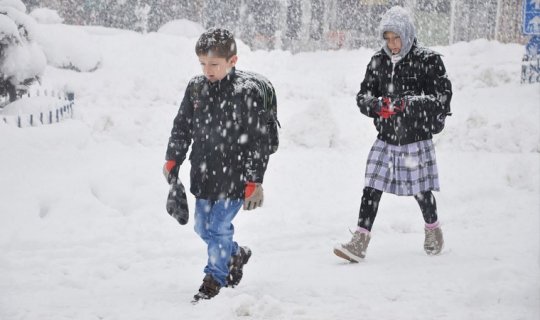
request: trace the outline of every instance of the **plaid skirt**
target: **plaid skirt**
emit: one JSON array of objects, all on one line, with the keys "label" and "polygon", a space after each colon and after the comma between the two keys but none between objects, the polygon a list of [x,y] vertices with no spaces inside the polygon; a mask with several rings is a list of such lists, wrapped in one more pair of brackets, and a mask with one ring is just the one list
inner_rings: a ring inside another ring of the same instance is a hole
[{"label": "plaid skirt", "polygon": [[365,176],[365,186],[393,194],[410,196],[426,191],[439,191],[439,185],[438,172],[434,147],[432,140],[426,140],[399,146],[389,144],[377,139],[372,147],[368,157]]}]

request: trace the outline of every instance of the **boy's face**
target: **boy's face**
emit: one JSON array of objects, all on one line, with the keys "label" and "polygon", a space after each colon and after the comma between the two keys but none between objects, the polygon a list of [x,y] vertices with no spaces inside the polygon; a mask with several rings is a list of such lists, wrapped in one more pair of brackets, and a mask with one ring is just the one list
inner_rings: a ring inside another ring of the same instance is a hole
[{"label": "boy's face", "polygon": [[200,55],[198,56],[202,69],[203,73],[210,82],[214,82],[222,80],[230,71],[235,65],[238,59],[239,58],[235,55],[227,59],[222,57],[218,57],[206,55]]},{"label": "boy's face", "polygon": [[383,37],[389,49],[392,53],[393,54],[398,54],[400,51],[402,46],[402,42],[401,41],[400,36],[393,32],[389,31],[385,32],[384,31]]}]

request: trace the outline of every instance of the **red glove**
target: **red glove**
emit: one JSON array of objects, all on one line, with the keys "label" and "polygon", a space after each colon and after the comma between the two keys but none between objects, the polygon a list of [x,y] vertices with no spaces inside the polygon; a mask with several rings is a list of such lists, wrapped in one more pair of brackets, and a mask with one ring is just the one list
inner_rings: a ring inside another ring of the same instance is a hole
[{"label": "red glove", "polygon": [[379,105],[379,111],[375,112],[384,119],[388,119],[388,118],[397,113],[392,110],[393,108],[391,99],[387,97],[382,97],[382,100],[381,97],[378,101]]},{"label": "red glove", "polygon": [[252,195],[256,188],[256,183],[252,182],[247,182],[245,188],[245,198],[249,198]]},{"label": "red glove", "polygon": [[396,113],[405,111],[406,105],[406,100],[403,98],[398,98],[393,101],[388,97],[383,97],[378,99],[377,104],[378,102],[378,107],[376,113],[377,114],[384,119],[388,119],[389,118]]},{"label": "red glove", "polygon": [[259,183],[251,182],[247,182],[245,186],[245,193],[244,210],[250,210],[255,209],[263,205],[264,197],[263,186]]},{"label": "red glove", "polygon": [[163,173],[166,179],[169,184],[171,183],[172,178],[176,178],[178,174],[177,165],[176,161],[174,160],[169,160],[164,164],[163,169]]}]

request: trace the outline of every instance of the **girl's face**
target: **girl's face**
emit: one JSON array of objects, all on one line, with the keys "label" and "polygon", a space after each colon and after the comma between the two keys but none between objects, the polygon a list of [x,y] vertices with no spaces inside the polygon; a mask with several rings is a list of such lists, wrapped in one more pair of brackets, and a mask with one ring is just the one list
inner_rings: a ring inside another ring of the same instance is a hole
[{"label": "girl's face", "polygon": [[202,69],[203,73],[210,82],[214,82],[222,80],[230,71],[235,65],[237,61],[238,57],[235,55],[229,58],[229,59],[207,55],[200,55],[198,56]]},{"label": "girl's face", "polygon": [[402,47],[402,43],[400,37],[400,36],[393,32],[389,31],[385,32],[384,31],[383,37],[389,49],[392,53],[393,54],[398,54],[400,51]]}]

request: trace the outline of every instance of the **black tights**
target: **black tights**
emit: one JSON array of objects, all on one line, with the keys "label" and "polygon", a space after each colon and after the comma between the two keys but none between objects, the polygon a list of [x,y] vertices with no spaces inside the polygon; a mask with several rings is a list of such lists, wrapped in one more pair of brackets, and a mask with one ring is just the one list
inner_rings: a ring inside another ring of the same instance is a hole
[{"label": "black tights", "polygon": [[[358,226],[371,231],[372,226],[378,211],[378,206],[383,192],[366,186],[363,191],[358,222]],[[430,224],[436,222],[438,218],[437,213],[437,209],[435,197],[431,191],[428,191],[419,193],[414,196],[419,205],[422,212],[425,223]]]}]

